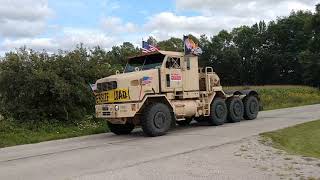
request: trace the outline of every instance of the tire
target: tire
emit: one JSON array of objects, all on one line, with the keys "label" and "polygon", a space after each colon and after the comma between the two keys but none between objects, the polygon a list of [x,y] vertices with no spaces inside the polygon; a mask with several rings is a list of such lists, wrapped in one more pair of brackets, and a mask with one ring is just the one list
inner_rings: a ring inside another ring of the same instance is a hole
[{"label": "tire", "polygon": [[241,99],[237,97],[232,97],[227,100],[228,116],[227,115],[228,122],[234,123],[239,122],[243,119],[244,113],[244,105]]},{"label": "tire", "polygon": [[224,99],[220,98],[215,98],[211,105],[210,112],[210,116],[208,117],[208,121],[210,125],[218,126],[224,124],[226,122],[228,113],[228,110]]},{"label": "tire", "polygon": [[165,134],[170,129],[172,122],[172,114],[169,109],[167,105],[160,103],[152,103],[146,107],[143,113],[141,121],[141,125],[144,132],[147,136],[155,137],[156,136],[161,136]]},{"label": "tire", "polygon": [[186,126],[190,124],[192,120],[192,118],[186,118],[185,120],[181,121],[176,121],[176,123],[180,126]]},{"label": "tire", "polygon": [[128,124],[112,124],[111,122],[107,122],[109,129],[111,132],[117,135],[126,135],[131,133],[135,126],[132,124],[126,123]]},{"label": "tire", "polygon": [[243,99],[244,109],[244,118],[247,120],[251,120],[256,119],[259,111],[259,102],[257,98],[258,97],[252,96],[248,96]]}]

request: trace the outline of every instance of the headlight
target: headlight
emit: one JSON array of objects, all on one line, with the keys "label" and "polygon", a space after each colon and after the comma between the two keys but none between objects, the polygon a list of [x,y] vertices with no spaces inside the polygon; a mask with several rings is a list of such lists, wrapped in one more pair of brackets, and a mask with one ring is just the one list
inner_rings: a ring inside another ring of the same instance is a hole
[{"label": "headlight", "polygon": [[115,105],[114,109],[116,110],[114,111],[119,111],[119,106],[117,105]]}]

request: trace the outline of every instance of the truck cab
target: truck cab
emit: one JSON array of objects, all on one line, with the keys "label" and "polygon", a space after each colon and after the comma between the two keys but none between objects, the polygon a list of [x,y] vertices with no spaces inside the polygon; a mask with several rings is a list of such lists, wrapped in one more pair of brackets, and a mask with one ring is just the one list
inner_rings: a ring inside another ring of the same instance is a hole
[{"label": "truck cab", "polygon": [[97,90],[95,91],[96,101],[96,117],[107,119],[110,130],[116,134],[127,134],[131,132],[135,126],[141,126],[144,132],[150,136],[157,136],[165,134],[173,124],[186,125],[190,123],[192,119],[199,120],[207,120],[210,125],[221,125],[228,121],[233,122],[237,122],[244,118],[249,119],[256,119],[259,109],[259,95],[254,91],[237,91],[227,94],[222,89],[219,76],[214,72],[212,67],[198,68],[198,57],[191,55],[185,55],[181,52],[161,51],[145,54],[129,58],[128,62],[122,73],[118,72],[112,76],[100,79],[96,82]]}]

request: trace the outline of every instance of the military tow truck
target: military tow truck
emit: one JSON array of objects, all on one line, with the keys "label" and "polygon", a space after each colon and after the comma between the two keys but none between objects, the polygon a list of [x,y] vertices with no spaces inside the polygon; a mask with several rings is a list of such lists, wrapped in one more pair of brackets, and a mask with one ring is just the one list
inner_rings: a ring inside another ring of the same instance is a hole
[{"label": "military tow truck", "polygon": [[193,55],[186,55],[182,52],[160,51],[144,54],[129,58],[127,65],[122,73],[118,72],[115,75],[97,80],[96,85],[97,89],[95,93],[96,101],[96,118],[103,118],[107,120],[110,131],[118,135],[130,134],[136,126],[141,126],[145,134],[152,137],[164,135],[173,125],[177,124],[182,126],[187,125],[194,119],[197,121],[207,121],[209,125],[219,126],[227,122],[238,122],[244,119],[251,120],[256,118],[258,114],[260,106],[260,101],[258,93],[253,90],[235,91],[226,93],[221,86],[219,77],[214,71],[212,67],[206,67],[202,68],[198,67],[198,57]]}]

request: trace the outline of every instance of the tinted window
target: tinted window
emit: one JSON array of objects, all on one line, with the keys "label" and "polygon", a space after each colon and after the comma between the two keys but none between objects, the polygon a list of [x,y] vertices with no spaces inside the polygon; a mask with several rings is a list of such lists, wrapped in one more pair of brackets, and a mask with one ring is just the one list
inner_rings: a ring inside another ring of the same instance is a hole
[{"label": "tinted window", "polygon": [[161,54],[154,54],[152,55],[151,55],[139,57],[134,58],[130,59],[129,60],[126,66],[125,72],[134,72],[136,68],[139,68],[139,70],[146,70],[160,68],[163,62],[165,56]]},{"label": "tinted window", "polygon": [[106,91],[112,90],[117,88],[117,82],[115,81],[111,81],[113,82],[109,82],[99,83],[97,85],[97,91],[101,92]]},{"label": "tinted window", "polygon": [[166,64],[166,68],[171,69],[179,69],[181,68],[180,59],[181,58],[169,57],[167,60]]}]

